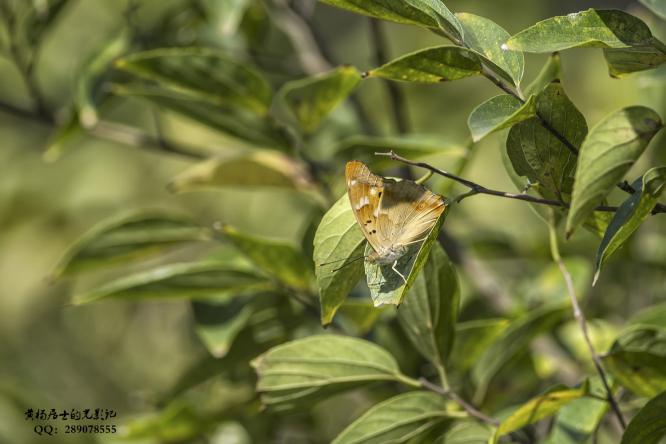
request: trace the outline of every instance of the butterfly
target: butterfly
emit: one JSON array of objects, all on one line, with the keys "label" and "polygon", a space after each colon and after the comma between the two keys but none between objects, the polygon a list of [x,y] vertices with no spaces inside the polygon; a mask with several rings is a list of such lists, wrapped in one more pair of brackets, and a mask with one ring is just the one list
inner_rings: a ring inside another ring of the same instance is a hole
[{"label": "butterfly", "polygon": [[367,262],[383,265],[392,264],[392,269],[406,282],[405,276],[397,270],[396,266],[399,259],[407,253],[410,245],[423,241],[447,206],[443,197],[432,192],[423,186],[409,180],[398,181],[376,175],[361,161],[350,161],[346,164],[345,175],[349,200],[357,222],[361,228],[363,234],[373,250],[366,258]]}]

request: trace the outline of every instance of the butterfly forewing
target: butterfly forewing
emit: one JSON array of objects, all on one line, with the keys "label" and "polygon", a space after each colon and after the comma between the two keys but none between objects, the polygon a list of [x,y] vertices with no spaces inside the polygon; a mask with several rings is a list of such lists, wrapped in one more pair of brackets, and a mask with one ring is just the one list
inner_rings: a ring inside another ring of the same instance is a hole
[{"label": "butterfly forewing", "polygon": [[368,169],[366,165],[358,161],[351,161],[346,164],[345,174],[350,202],[353,212],[360,227],[365,237],[375,251],[379,251],[381,246],[387,239],[380,234],[377,221],[379,213],[379,202],[382,197],[384,188],[384,182],[381,177],[374,174]]}]

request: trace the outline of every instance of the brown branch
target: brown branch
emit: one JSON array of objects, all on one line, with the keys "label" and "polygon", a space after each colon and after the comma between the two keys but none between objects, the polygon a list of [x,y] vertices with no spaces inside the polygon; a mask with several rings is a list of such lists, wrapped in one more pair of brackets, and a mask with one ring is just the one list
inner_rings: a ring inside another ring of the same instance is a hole
[{"label": "brown branch", "polygon": [[450,389],[445,389],[438,385],[431,382],[424,378],[418,380],[422,387],[433,392],[449,398],[456,402],[458,404],[470,415],[480,420],[485,423],[495,426],[499,425],[500,421],[485,414],[477,409],[471,404],[466,401]]},{"label": "brown branch", "polygon": [[[376,152],[375,155],[390,157],[392,159],[406,164],[423,168],[431,171],[436,174],[446,177],[468,187],[470,191],[459,196],[454,201],[459,202],[470,196],[478,194],[483,194],[523,201],[554,207],[569,208],[569,204],[557,200],[541,198],[527,194],[521,193],[512,193],[491,189],[479,184],[440,169],[424,162],[417,162],[402,157],[391,151],[389,152]],[[613,212],[617,211],[618,207],[602,205],[595,208],[595,211]]]},{"label": "brown branch", "polygon": [[[549,226],[550,240],[552,258],[557,264],[564,278],[568,294],[572,305],[574,317],[578,323],[583,337],[588,349],[597,372],[602,382],[606,394],[606,398],[610,405],[622,428],[626,430],[626,422],[617,402],[614,397],[600,358],[595,349],[590,337],[585,316],[580,307],[573,283],[573,280],[560,255],[558,246],[554,220],[550,220]],[[555,216],[551,213],[551,219]]]}]

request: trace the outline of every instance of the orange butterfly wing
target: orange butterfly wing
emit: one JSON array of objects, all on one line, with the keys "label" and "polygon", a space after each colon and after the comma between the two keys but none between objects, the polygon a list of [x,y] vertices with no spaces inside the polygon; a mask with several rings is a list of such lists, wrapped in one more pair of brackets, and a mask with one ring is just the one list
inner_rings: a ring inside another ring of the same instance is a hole
[{"label": "orange butterfly wing", "polygon": [[368,169],[366,165],[358,161],[351,161],[346,164],[345,174],[347,185],[348,195],[353,212],[360,227],[366,239],[375,251],[379,251],[381,246],[385,243],[387,239],[381,236],[378,224],[379,209],[380,203],[384,190],[384,181],[381,177],[374,174]]}]

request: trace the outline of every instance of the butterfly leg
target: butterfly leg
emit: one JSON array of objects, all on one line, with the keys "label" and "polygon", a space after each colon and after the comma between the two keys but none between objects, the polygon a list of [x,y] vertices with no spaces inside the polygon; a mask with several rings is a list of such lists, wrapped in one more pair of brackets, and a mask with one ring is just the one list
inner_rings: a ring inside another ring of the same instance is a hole
[{"label": "butterfly leg", "polygon": [[398,271],[396,267],[398,263],[397,259],[393,264],[392,266],[392,270],[396,272],[403,280],[406,285],[407,283],[405,276],[399,271]]}]

